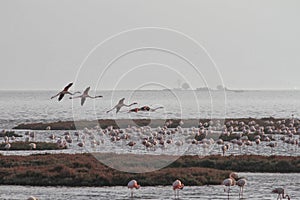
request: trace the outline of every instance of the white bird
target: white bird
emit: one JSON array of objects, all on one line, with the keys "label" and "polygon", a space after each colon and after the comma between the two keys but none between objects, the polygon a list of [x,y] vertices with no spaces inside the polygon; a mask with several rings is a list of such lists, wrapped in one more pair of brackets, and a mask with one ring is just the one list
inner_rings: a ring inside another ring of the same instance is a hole
[{"label": "white bird", "polygon": [[58,96],[59,96],[58,100],[61,101],[63,99],[64,95],[69,94],[69,95],[73,95],[77,93],[81,93],[79,92],[72,93],[68,91],[69,89],[73,84],[74,83],[69,83],[62,91],[55,95],[50,98],[52,99]]},{"label": "white bird", "polygon": [[90,87],[86,88],[82,95],[74,97],[70,97],[70,99],[81,98],[81,105],[82,107],[85,102],[86,98],[96,99],[97,98],[101,98],[104,96],[91,96],[88,94],[90,89]]},{"label": "white bird", "polygon": [[172,185],[173,187],[173,189],[175,193],[175,199],[178,198],[179,198],[179,190],[182,190],[184,188],[184,184],[179,180],[175,180],[177,181],[174,181]]},{"label": "white bird", "polygon": [[116,113],[118,113],[123,106],[128,107],[132,106],[133,105],[138,104],[135,102],[128,105],[127,106],[124,102],[125,98],[123,98],[119,100],[118,104],[111,109],[106,112],[107,113],[108,113],[113,110],[116,109]]},{"label": "white bird", "polygon": [[139,186],[136,180],[131,180],[128,184],[127,186],[130,190],[131,188],[131,197],[133,197],[133,189],[136,188],[134,189],[139,189],[140,188],[140,184]]}]

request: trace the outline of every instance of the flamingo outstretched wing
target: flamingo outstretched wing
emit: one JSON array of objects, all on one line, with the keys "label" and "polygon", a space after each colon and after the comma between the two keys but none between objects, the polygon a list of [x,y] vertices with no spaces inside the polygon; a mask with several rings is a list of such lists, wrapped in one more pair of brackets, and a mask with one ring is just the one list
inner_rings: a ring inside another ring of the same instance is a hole
[{"label": "flamingo outstretched wing", "polygon": [[81,100],[81,105],[82,107],[85,102],[86,98],[86,97],[82,97]]},{"label": "flamingo outstretched wing", "polygon": [[124,104],[124,102],[125,98],[123,98],[119,100],[118,104]]},{"label": "flamingo outstretched wing", "polygon": [[63,98],[65,94],[64,93],[60,93],[58,100],[61,101]]},{"label": "flamingo outstretched wing", "polygon": [[64,89],[64,91],[68,91],[69,89],[73,84],[74,83],[69,83]]},{"label": "flamingo outstretched wing", "polygon": [[90,87],[89,87],[85,89],[84,94],[86,94],[87,95],[90,89]]}]

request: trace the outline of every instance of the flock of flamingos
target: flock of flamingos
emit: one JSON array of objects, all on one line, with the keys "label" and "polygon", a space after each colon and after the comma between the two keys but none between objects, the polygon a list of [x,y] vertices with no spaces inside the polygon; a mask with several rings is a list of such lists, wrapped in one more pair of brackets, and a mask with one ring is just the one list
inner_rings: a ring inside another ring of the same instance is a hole
[{"label": "flock of flamingos", "polygon": [[[215,142],[212,138],[208,139],[205,137],[214,131],[219,131],[221,135],[229,136],[232,134],[236,134],[238,139],[233,139],[229,141],[224,141],[221,139],[216,140],[216,142],[221,148],[223,155],[231,148],[231,144],[236,145],[240,147],[245,146],[251,146],[254,144],[258,145],[262,142],[267,142],[267,146],[271,147],[272,151],[277,145],[276,139],[273,137],[272,133],[284,135],[279,139],[283,142],[296,147],[300,146],[299,139],[295,136],[300,133],[300,124],[299,120],[292,117],[291,119],[274,122],[269,120],[264,127],[251,121],[247,124],[241,121],[229,121],[223,125],[219,123],[199,123],[198,128],[192,129],[193,134],[193,138],[185,142],[192,144],[201,144],[204,149]],[[178,147],[182,146],[184,141],[180,140],[173,142],[172,135],[184,132],[180,125],[184,124],[181,122],[178,127],[172,129],[167,127],[173,122],[169,121],[163,126],[153,130],[149,127],[142,127],[138,128],[134,127],[129,127],[124,130],[109,127],[103,130],[98,127],[98,128],[102,135],[107,135],[112,143],[121,140],[129,141],[126,144],[132,148],[139,142],[131,139],[131,134],[134,132],[139,132],[138,136],[141,140],[141,144],[147,149],[155,149],[156,146],[165,147],[173,143]],[[237,173],[231,173],[229,177],[223,181],[222,185],[226,186],[223,192],[227,192],[228,198],[229,200],[231,187],[236,186],[240,187],[239,198],[243,198],[243,190],[247,183],[246,178],[237,176]],[[87,88],[81,95],[73,97],[77,92],[73,93],[69,92],[69,88],[74,84],[70,82],[61,92],[50,98],[52,99],[58,97],[59,101],[63,99],[66,94],[71,95],[70,99],[81,98],[81,105],[84,105],[87,98],[100,98],[103,96],[90,96],[89,93],[90,87]],[[183,189],[184,185],[179,179],[173,182],[173,188],[175,196],[175,199],[179,198],[179,191]],[[271,192],[278,194],[277,199],[290,199],[289,195],[285,194],[284,188],[276,188]],[[65,134],[65,140],[60,138],[56,143],[62,147],[65,147],[69,143],[73,143],[70,134]],[[117,114],[123,106],[129,107],[138,103],[134,103],[127,105],[124,102],[124,98],[122,98],[116,106],[106,112],[109,112],[115,109]],[[93,133],[87,129],[83,130],[91,140],[91,144],[96,145],[101,143],[101,141],[96,139]],[[131,197],[133,197],[133,189],[139,189],[140,186],[136,180],[131,180],[128,184],[128,188],[131,189]],[[82,148],[86,143],[85,136],[76,132],[78,142],[77,145]],[[132,109],[132,112],[145,111],[155,111],[156,109],[141,107],[143,108]],[[255,133],[255,138],[251,141],[245,134],[250,135]],[[31,149],[36,148],[35,143],[31,143]],[[27,199],[30,200],[35,200],[38,199],[32,196]],[[55,135],[51,134],[50,138],[55,140]],[[30,137],[34,138],[34,134],[31,136],[29,132]],[[9,145],[5,148],[9,149]],[[46,129],[51,129],[51,126]]]}]

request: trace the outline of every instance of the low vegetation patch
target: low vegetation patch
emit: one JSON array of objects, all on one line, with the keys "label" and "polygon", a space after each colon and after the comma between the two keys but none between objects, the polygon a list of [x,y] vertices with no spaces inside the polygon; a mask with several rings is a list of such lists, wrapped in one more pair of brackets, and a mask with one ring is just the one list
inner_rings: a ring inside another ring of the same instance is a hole
[{"label": "low vegetation patch", "polygon": [[[272,156],[269,157],[263,156],[231,156],[227,157],[217,156],[211,156],[200,158],[197,156],[183,156],[168,166],[159,170],[145,173],[126,173],[111,168],[101,163],[92,154],[37,154],[39,155],[21,156],[6,156],[0,155],[0,184],[17,185],[52,186],[114,186],[118,185],[122,186],[127,185],[128,181],[132,179],[137,179],[142,186],[170,185],[174,180],[179,179],[183,181],[186,185],[209,185],[220,184],[228,176],[231,171],[244,172],[300,172],[300,157],[294,157]],[[130,163],[125,161],[124,165],[129,167]],[[143,157],[136,157],[136,162]],[[129,157],[125,153],[123,157]],[[115,155],[109,154],[110,158]]]},{"label": "low vegetation patch", "polygon": [[[4,143],[0,144],[0,150],[19,150],[56,150],[60,149],[57,145],[56,143],[42,142],[25,142],[17,141],[19,142],[14,142],[10,143],[11,147],[8,149],[5,148],[6,144],[7,143]],[[37,146],[34,148],[32,148],[31,143],[33,143]]]}]

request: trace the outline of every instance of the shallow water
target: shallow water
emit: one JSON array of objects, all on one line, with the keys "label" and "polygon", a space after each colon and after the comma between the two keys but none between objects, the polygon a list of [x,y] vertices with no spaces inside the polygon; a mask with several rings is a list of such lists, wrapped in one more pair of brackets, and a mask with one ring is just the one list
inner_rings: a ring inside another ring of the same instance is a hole
[{"label": "shallow water", "polygon": [[[70,187],[42,187],[20,186],[0,186],[0,199],[5,200],[20,200],[25,199],[32,195],[37,197],[41,200],[80,200],[87,199],[91,200],[108,199],[113,200],[130,199],[130,191],[125,187],[76,187],[78,188]],[[239,176],[243,176],[247,178],[247,184],[244,190],[244,199],[256,199],[273,200],[277,198],[277,195],[271,193],[272,189],[279,187],[283,187],[293,200],[300,199],[300,192],[299,188],[300,184],[300,174],[285,174],[263,173],[239,173]],[[224,192],[224,187],[220,185],[215,186],[185,187],[180,193],[180,199],[211,199],[209,200],[218,199],[227,199],[227,195]],[[169,199],[174,199],[174,194],[171,186],[143,187],[138,190],[134,191],[134,199],[158,199],[162,200]],[[239,190],[238,186],[234,186],[231,190],[230,199],[239,199],[238,194]]]},{"label": "shallow water", "polygon": [[[96,94],[105,96],[103,98],[94,100],[88,99],[84,106],[80,106],[79,99],[73,101],[66,98],[59,102],[56,99],[50,100],[51,96],[58,91],[0,91],[0,128],[10,129],[20,123],[35,122],[43,122],[85,119],[92,120],[97,118],[101,119],[110,118],[164,118],[218,118],[229,117],[233,118],[246,117],[253,117],[257,118],[273,116],[274,117],[289,117],[294,113],[296,118],[300,116],[300,91],[266,91],[224,92],[191,91],[100,91]],[[134,102],[138,102],[137,107],[148,105],[152,107],[164,106],[164,109],[149,113],[127,113],[127,109],[123,108],[117,116],[112,112],[108,114],[105,111],[115,105],[122,96],[126,98],[125,103]],[[95,92],[91,90],[91,95]]]}]

